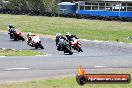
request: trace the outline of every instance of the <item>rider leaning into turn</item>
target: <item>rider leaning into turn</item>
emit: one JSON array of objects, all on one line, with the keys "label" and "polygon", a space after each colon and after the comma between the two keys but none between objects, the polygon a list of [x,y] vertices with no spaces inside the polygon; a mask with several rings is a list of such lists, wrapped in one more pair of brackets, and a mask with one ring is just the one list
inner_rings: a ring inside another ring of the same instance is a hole
[{"label": "rider leaning into turn", "polygon": [[32,44],[32,40],[35,35],[30,32],[28,32],[27,37],[27,41],[30,46]]},{"label": "rider leaning into turn", "polygon": [[68,32],[66,33],[66,37],[69,41],[73,41],[72,40],[73,37],[77,39],[78,39],[76,35],[71,35],[70,32]]},{"label": "rider leaning into turn", "polygon": [[30,32],[28,32],[27,37],[27,41],[28,45],[32,45],[32,43],[38,41],[36,42],[40,41],[39,37],[36,35],[35,35]]},{"label": "rider leaning into turn", "polygon": [[62,33],[57,33],[56,36],[56,47],[60,41],[60,39],[62,39],[66,40],[67,39],[60,34]]},{"label": "rider leaning into turn", "polygon": [[16,31],[15,30],[15,28],[11,23],[10,25],[9,23],[8,28],[9,33],[12,32]]},{"label": "rider leaning into turn", "polygon": [[63,51],[63,45],[65,45],[66,44],[65,39],[66,41],[68,40],[59,33],[57,33],[56,36],[56,42],[57,50],[59,51]]}]

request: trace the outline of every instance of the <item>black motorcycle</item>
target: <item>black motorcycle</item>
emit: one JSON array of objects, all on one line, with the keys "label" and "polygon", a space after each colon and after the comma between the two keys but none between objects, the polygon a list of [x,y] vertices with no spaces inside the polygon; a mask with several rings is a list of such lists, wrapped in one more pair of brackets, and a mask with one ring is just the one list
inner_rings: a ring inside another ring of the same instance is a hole
[{"label": "black motorcycle", "polygon": [[14,32],[13,31],[9,33],[8,33],[10,37],[10,39],[13,39],[14,37]]},{"label": "black motorcycle", "polygon": [[64,55],[65,53],[69,53],[71,56],[73,53],[71,50],[71,45],[68,43],[70,42],[68,42],[64,39],[60,39],[57,45],[57,50],[60,51],[64,51]]}]

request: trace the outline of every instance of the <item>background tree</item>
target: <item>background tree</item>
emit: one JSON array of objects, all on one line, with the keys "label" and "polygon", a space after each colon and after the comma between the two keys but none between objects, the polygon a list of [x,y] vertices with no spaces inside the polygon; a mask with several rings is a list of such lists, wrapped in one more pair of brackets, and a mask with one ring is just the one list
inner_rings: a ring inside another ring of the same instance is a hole
[{"label": "background tree", "polygon": [[[58,9],[58,3],[62,0],[0,0],[0,7],[4,9],[17,10],[21,11],[24,10],[29,10],[34,11],[45,12],[43,11],[48,12],[56,12]],[[4,3],[1,1],[8,1],[8,3]]]}]

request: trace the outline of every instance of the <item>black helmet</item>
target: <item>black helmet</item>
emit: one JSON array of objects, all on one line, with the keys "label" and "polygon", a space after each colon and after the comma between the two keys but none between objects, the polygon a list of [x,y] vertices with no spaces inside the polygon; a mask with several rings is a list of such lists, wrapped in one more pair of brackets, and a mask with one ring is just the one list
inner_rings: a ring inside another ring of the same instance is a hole
[{"label": "black helmet", "polygon": [[11,24],[9,24],[9,27],[14,28],[16,28]]}]

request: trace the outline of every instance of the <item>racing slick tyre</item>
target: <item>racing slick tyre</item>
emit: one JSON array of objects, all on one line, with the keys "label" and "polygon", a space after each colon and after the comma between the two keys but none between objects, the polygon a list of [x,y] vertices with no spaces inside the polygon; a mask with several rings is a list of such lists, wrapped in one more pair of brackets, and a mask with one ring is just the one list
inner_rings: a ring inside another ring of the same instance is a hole
[{"label": "racing slick tyre", "polygon": [[24,37],[22,36],[21,35],[20,40],[25,41]]},{"label": "racing slick tyre", "polygon": [[80,45],[78,43],[77,48],[78,46],[78,52],[83,52],[83,51]]},{"label": "racing slick tyre", "polygon": [[13,35],[14,37],[13,33],[9,33],[10,37],[10,39],[13,39]]},{"label": "racing slick tyre", "polygon": [[45,48],[41,45],[43,44],[39,44],[39,46],[42,50],[43,49]]},{"label": "racing slick tyre", "polygon": [[14,41],[18,41],[19,40],[15,37],[14,36]]},{"label": "racing slick tyre", "polygon": [[78,76],[76,79],[77,83],[80,85],[84,85],[86,82],[86,78],[83,76]]},{"label": "racing slick tyre", "polygon": [[69,45],[66,45],[65,48],[64,53],[69,53],[71,56],[73,53],[70,49]]},{"label": "racing slick tyre", "polygon": [[35,49],[38,49],[38,47],[35,47]]},{"label": "racing slick tyre", "polygon": [[83,52],[83,51],[80,47],[79,52]]}]

